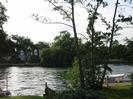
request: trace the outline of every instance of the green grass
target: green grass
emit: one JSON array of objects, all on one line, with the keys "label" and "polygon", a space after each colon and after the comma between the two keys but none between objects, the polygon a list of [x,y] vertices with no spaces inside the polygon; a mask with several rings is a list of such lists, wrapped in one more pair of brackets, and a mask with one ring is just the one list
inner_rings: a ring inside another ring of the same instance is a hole
[{"label": "green grass", "polygon": [[16,96],[12,97],[1,97],[0,99],[44,99],[44,97],[36,96]]},{"label": "green grass", "polygon": [[112,86],[108,88],[105,88],[103,91],[104,95],[105,95],[110,99],[133,99],[133,89],[131,85],[132,84],[117,84],[114,86]]},{"label": "green grass", "polygon": [[[105,88],[102,90],[103,94],[103,95],[108,97],[108,99],[133,99],[133,86],[130,84],[120,83],[118,84],[114,84],[116,85],[106,88]],[[36,96],[16,96],[12,97],[1,97],[0,99],[44,99],[44,97]]]}]

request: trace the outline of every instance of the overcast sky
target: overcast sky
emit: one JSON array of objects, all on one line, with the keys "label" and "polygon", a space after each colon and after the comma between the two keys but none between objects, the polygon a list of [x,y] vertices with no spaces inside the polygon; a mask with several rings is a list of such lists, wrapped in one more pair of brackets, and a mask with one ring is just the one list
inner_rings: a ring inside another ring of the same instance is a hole
[{"label": "overcast sky", "polygon": [[[59,31],[65,30],[68,29],[71,31],[72,31],[72,29],[68,27],[63,25],[59,25],[55,24],[55,25],[50,24],[46,24],[39,22],[35,21],[32,16],[33,13],[38,14],[40,15],[38,16],[44,16],[52,21],[63,21],[62,18],[58,12],[56,12],[52,11],[51,6],[51,5],[43,1],[46,1],[44,0],[8,0],[8,2],[5,1],[7,0],[0,0],[6,7],[7,8],[7,12],[6,13],[9,17],[8,22],[5,23],[4,28],[4,29],[9,35],[14,34],[18,34],[18,35],[27,37],[31,38],[32,41],[36,43],[36,42],[41,41],[52,42],[55,36],[59,35]],[[77,24],[77,31],[80,33],[82,33],[87,36],[86,34],[87,18],[87,14],[84,9],[81,9],[81,7],[76,7],[76,20],[78,20],[76,24]],[[104,9],[99,10],[108,18],[109,21],[112,17],[112,15],[114,8],[114,3],[112,2],[110,2],[110,5],[106,10]],[[123,31],[119,31],[123,34],[117,38],[121,41],[126,37],[130,38],[133,37],[133,29],[129,28],[131,29],[124,29]],[[130,11],[131,12],[133,9],[129,8],[131,9],[127,10],[123,9],[124,13],[129,13],[128,11]],[[101,29],[102,27],[103,26],[99,24],[98,28]]]}]

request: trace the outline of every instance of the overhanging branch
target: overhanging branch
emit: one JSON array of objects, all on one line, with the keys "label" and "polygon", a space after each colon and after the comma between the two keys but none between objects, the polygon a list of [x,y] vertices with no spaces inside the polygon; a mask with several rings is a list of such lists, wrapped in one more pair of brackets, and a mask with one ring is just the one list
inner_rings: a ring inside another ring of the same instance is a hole
[{"label": "overhanging branch", "polygon": [[53,22],[49,19],[44,17],[44,19],[41,15],[39,18],[38,14],[33,14],[31,17],[35,20],[42,23],[47,24],[60,24],[73,28],[73,26],[66,23],[60,22]]},{"label": "overhanging branch", "polygon": [[[71,18],[69,14],[68,16],[68,14],[64,9],[60,8],[59,10],[64,12],[67,17],[71,20],[73,19]],[[51,0],[46,0],[54,6],[54,7],[58,7],[58,6],[54,4]]]},{"label": "overhanging branch", "polygon": [[47,22],[44,24],[61,24],[72,28],[74,27],[70,25],[62,22]]}]

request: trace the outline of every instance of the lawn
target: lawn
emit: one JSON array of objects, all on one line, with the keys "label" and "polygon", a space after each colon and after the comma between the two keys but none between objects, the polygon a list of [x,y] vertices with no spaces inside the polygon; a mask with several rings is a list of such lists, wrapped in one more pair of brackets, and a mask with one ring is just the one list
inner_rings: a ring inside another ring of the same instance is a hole
[{"label": "lawn", "polygon": [[[133,89],[131,85],[131,84],[120,83],[118,84],[114,84],[116,85],[106,88],[104,88],[103,91],[102,89],[103,95],[108,97],[108,99],[133,99]],[[18,96],[14,97],[2,97],[4,98],[1,97],[0,99],[44,99],[44,97],[36,96]]]},{"label": "lawn", "polygon": [[110,88],[106,88],[103,90],[104,94],[109,98],[107,99],[133,99],[133,89],[131,85],[132,84],[124,84],[122,83],[120,84],[121,83],[117,84],[114,86],[108,87]]},{"label": "lawn", "polygon": [[15,96],[13,97],[6,97],[0,98],[1,99],[45,99],[43,97],[37,96]]}]

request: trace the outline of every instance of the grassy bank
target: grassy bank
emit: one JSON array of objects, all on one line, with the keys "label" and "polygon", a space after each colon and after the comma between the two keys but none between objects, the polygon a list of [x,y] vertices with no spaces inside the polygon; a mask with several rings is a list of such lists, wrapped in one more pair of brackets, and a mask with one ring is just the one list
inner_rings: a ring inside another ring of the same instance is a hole
[{"label": "grassy bank", "polygon": [[17,64],[13,63],[0,63],[0,68],[9,67],[13,66],[20,67],[34,67],[41,66],[41,64],[39,63],[15,63]]},{"label": "grassy bank", "polygon": [[[116,85],[103,89],[102,92],[104,94],[101,94],[108,97],[108,99],[133,99],[133,89],[131,85],[132,84],[128,84],[120,83],[118,84],[114,84]],[[2,97],[4,98],[1,97],[0,99],[44,99],[44,97],[36,96],[17,96],[13,97]]]},{"label": "grassy bank", "polygon": [[108,87],[110,88],[105,88],[103,91],[103,92],[108,98],[109,99],[133,99],[133,89],[131,85],[132,84],[128,84],[120,83],[122,84],[117,84],[114,86]]},{"label": "grassy bank", "polygon": [[1,97],[0,99],[44,99],[44,97],[36,96],[16,96],[12,97]]}]

